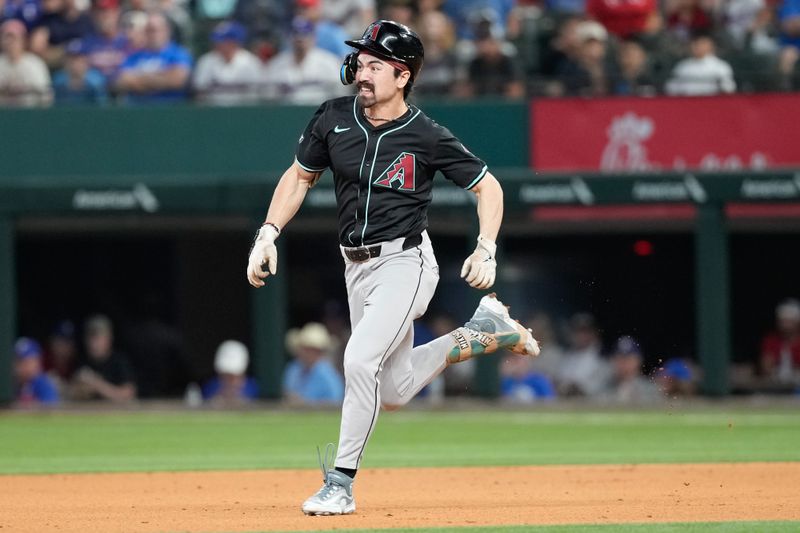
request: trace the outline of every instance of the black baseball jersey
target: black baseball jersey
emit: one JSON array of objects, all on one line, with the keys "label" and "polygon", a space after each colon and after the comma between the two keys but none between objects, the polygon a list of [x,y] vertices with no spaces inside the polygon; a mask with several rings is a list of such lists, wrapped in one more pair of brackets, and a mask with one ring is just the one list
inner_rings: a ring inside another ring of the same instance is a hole
[{"label": "black baseball jersey", "polygon": [[472,189],[487,173],[487,165],[470,152],[445,128],[434,122],[413,105],[409,105],[409,111],[398,119],[376,127],[368,122],[356,97],[350,96],[327,101],[320,106],[300,138],[296,154],[297,164],[307,171],[320,172],[330,168],[333,172],[338,209],[339,239],[341,244],[349,247],[373,244],[397,238],[417,235],[427,228],[427,209],[431,201],[434,175],[438,169],[448,179],[465,189]]}]

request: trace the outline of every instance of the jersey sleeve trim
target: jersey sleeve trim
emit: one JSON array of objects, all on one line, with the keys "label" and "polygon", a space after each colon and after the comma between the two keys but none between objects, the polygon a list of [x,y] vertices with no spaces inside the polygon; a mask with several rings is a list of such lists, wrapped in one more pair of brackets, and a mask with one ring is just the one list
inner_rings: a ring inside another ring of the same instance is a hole
[{"label": "jersey sleeve trim", "polygon": [[485,176],[488,170],[488,166],[484,164],[484,166],[476,178],[466,187],[465,186],[465,190],[469,190],[471,189],[481,181]]},{"label": "jersey sleeve trim", "polygon": [[326,170],[326,168],[316,169],[303,165],[295,156],[295,161],[302,169],[307,171],[310,172],[322,172]]}]

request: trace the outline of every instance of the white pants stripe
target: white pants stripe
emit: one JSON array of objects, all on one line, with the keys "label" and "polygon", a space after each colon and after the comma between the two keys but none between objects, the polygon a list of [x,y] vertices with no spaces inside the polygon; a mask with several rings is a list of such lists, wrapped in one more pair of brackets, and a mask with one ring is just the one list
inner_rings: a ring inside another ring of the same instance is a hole
[{"label": "white pants stripe", "polygon": [[345,272],[348,294],[352,331],[344,356],[345,389],[336,466],[344,468],[358,468],[367,443],[378,417],[380,407],[395,408],[405,404],[446,367],[446,354],[452,345],[452,338],[448,335],[413,349],[413,321],[424,313],[434,293],[438,280],[438,268],[428,236],[423,233],[423,243],[416,247],[362,263],[347,262]]}]

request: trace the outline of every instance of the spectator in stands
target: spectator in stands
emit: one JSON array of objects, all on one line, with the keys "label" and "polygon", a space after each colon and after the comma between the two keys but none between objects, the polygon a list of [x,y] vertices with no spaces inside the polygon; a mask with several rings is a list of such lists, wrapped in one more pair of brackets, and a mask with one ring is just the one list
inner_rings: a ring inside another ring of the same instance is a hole
[{"label": "spectator in stands", "polygon": [[133,53],[145,48],[147,41],[145,29],[147,25],[148,18],[147,13],[140,11],[126,11],[120,18],[120,25],[121,31],[126,43],[126,53],[124,60]]},{"label": "spectator in stands", "polygon": [[259,389],[258,384],[253,378],[247,376],[246,372],[249,362],[249,351],[243,343],[235,340],[226,340],[220,344],[215,355],[214,365],[216,376],[209,381],[203,386],[202,393],[203,399],[213,405],[231,407],[248,403],[258,398]]},{"label": "spectator in stands", "polygon": [[556,376],[563,357],[565,352],[553,326],[551,317],[547,313],[541,312],[531,317],[526,323],[527,327],[531,328],[540,344],[540,353],[536,358],[532,360],[531,370],[537,373],[545,376],[552,381]]},{"label": "spectator in stands", "polygon": [[782,47],[779,62],[779,69],[782,79],[781,83],[783,89],[791,90],[797,86],[797,79],[796,66],[800,57],[800,0],[783,0],[778,11],[778,20],[780,31],[780,43]]},{"label": "spectator in stands", "polygon": [[602,25],[594,21],[584,21],[577,26],[576,31],[579,44],[578,52],[574,59],[563,62],[559,71],[559,77],[564,89],[565,94],[581,96],[601,96],[608,93],[608,79],[605,59],[606,55],[608,34]]},{"label": "spectator in stands", "polygon": [[616,95],[633,96],[654,96],[657,92],[657,83],[649,65],[647,51],[636,38],[630,38],[619,43],[617,50],[616,67],[610,81],[611,93]]},{"label": "spectator in stands", "polygon": [[55,384],[42,370],[42,349],[38,342],[30,338],[20,337],[14,345],[15,359],[14,369],[15,379],[16,399],[17,405],[23,406],[42,405],[51,405],[59,402],[59,394]]},{"label": "spectator in stands", "polygon": [[233,18],[244,26],[251,41],[250,50],[260,58],[262,63],[274,56],[280,45],[287,37],[286,27],[291,19],[290,8],[292,3],[282,0],[238,0],[234,12]]},{"label": "spectator in stands", "polygon": [[[541,60],[540,73],[544,76],[550,78],[555,78],[562,69],[564,64],[571,61],[576,61],[581,45],[577,29],[584,22],[579,16],[571,16],[563,19],[558,26],[555,36],[550,41],[543,51]],[[558,87],[547,91],[549,93],[560,94]]]},{"label": "spectator in stands", "polygon": [[512,355],[507,357],[503,360],[500,372],[501,380],[500,387],[501,399],[507,402],[517,404],[529,404],[555,399],[555,388],[549,377],[534,370],[533,365],[534,359]]},{"label": "spectator in stands", "polygon": [[431,11],[422,14],[418,23],[420,36],[425,45],[425,75],[416,80],[414,86],[414,91],[418,94],[425,96],[443,96],[450,93],[456,81],[457,69],[457,63],[453,48],[455,41],[455,33],[451,22],[441,11]]},{"label": "spectator in stands", "polygon": [[695,395],[696,389],[696,378],[697,372],[692,363],[685,359],[678,358],[667,361],[662,367],[657,370],[655,377],[657,385],[662,394],[668,398],[674,399],[679,396],[683,397]]},{"label": "spectator in stands", "polygon": [[719,6],[719,17],[726,32],[736,49],[743,50],[747,49],[759,54],[774,54],[777,50],[777,42],[769,33],[770,27],[773,17],[772,10],[765,0],[723,0]]},{"label": "spectator in stands", "polygon": [[133,51],[129,47],[128,41],[123,33],[120,21],[120,13],[118,0],[94,0],[91,13],[95,29],[93,33],[85,38],[83,42],[88,51],[89,66],[98,71],[109,80],[113,79],[129,53]]},{"label": "spectator in stands", "polygon": [[106,80],[102,73],[90,67],[88,54],[89,50],[82,41],[77,40],[70,43],[66,49],[66,67],[55,73],[53,77],[53,86],[55,97],[56,105],[95,105],[107,103]]},{"label": "spectator in stands", "polygon": [[68,43],[77,39],[82,39],[93,33],[94,29],[91,17],[79,7],[77,0],[42,0],[43,13],[31,33],[30,44],[31,51],[42,57],[51,69],[63,66],[65,57],[65,49]]},{"label": "spectator in stands", "polygon": [[0,25],[0,48],[2,52],[0,56],[0,106],[13,106],[30,107],[47,106],[52,102],[51,82],[50,77],[46,64],[38,56],[26,51],[26,41],[27,31],[24,24],[18,20],[9,20]]},{"label": "spectator in stands", "polygon": [[661,29],[662,23],[656,0],[588,0],[586,8],[588,15],[601,24],[612,34],[620,38],[626,38],[637,35],[657,33]]},{"label": "spectator in stands", "polygon": [[495,34],[489,21],[483,21],[476,31],[476,55],[469,64],[467,83],[458,84],[456,94],[463,97],[484,96],[502,96],[508,98],[522,98],[525,93],[525,87],[521,70],[516,61],[516,57],[504,52],[504,41]]},{"label": "spectator in stands", "polygon": [[761,347],[761,369],[764,374],[779,384],[800,386],[800,300],[788,299],[777,305],[775,312],[775,330],[764,337]]},{"label": "spectator in stands", "polygon": [[374,21],[376,17],[376,9],[375,0],[322,0],[322,17],[343,27],[347,34],[353,37],[360,37],[370,23]]},{"label": "spectator in stands", "polygon": [[559,366],[555,381],[558,394],[566,396],[580,396],[597,397],[606,391],[611,377],[611,369],[608,362],[601,355],[601,340],[593,316],[587,313],[579,313],[570,318],[570,348],[564,355]]},{"label": "spectator in stands", "polygon": [[681,60],[675,67],[665,89],[666,93],[670,95],[697,96],[725,93],[733,93],[736,89],[736,84],[733,77],[733,70],[729,64],[715,55],[715,43],[711,36],[704,32],[698,32],[692,36],[690,45],[691,57]]},{"label": "spectator in stands", "polygon": [[666,23],[666,31],[671,38],[684,46],[690,42],[692,36],[701,33],[710,34],[713,28],[713,21],[710,14],[703,9],[699,0],[670,0],[667,4],[665,9]]},{"label": "spectator in stands", "polygon": [[472,40],[478,37],[475,24],[476,18],[492,20],[492,33],[499,38],[504,38],[506,33],[506,24],[515,4],[514,0],[445,0],[442,6],[443,12],[455,23],[458,39]]},{"label": "spectator in stands", "polygon": [[416,2],[413,0],[383,0],[379,14],[379,18],[394,21],[409,26],[415,26],[416,10]]},{"label": "spectator in stands", "polygon": [[210,37],[215,48],[199,59],[193,76],[193,87],[199,102],[215,105],[232,105],[255,104],[258,99],[258,88],[261,63],[255,55],[242,47],[246,38],[245,28],[237,22],[226,21],[216,25]]},{"label": "spectator in stands", "polygon": [[316,46],[333,54],[342,59],[353,50],[352,48],[345,44],[345,40],[350,39],[350,35],[346,32],[344,28],[335,22],[323,18],[320,0],[295,0],[295,14],[301,18],[309,20],[315,25],[316,39]]},{"label": "spectator in stands", "polygon": [[292,45],[290,49],[280,53],[268,63],[264,69],[262,78],[265,98],[275,99],[294,104],[317,104],[321,101],[348,93],[348,89],[339,82],[340,59],[332,54],[315,46],[315,28],[312,22],[298,18],[292,22]]},{"label": "spectator in stands", "polygon": [[630,336],[623,336],[618,339],[614,348],[611,358],[613,369],[613,376],[611,386],[605,397],[612,402],[632,404],[652,403],[661,398],[660,393],[655,383],[644,376],[642,372],[643,356],[638,342]]},{"label": "spectator in stands", "polygon": [[187,98],[187,87],[190,74],[192,59],[187,50],[171,41],[170,28],[166,18],[161,13],[149,13],[146,28],[146,47],[131,54],[121,66],[115,85],[117,91],[126,95],[128,100],[133,103],[167,103],[183,101]]},{"label": "spectator in stands", "polygon": [[85,325],[84,339],[86,351],[83,365],[76,373],[70,388],[70,396],[75,399],[84,400],[101,399],[120,403],[133,401],[136,397],[136,389],[134,373],[126,357],[114,349],[113,327],[110,319],[103,315],[94,315],[88,319]]},{"label": "spectator in stands", "polygon": [[342,376],[336,371],[328,358],[327,351],[331,345],[331,338],[326,328],[321,324],[312,322],[305,325],[300,329],[293,329],[287,332],[286,343],[288,351],[294,356],[294,360],[287,365],[283,378],[283,396],[288,403],[297,405],[324,404],[338,405],[342,402],[344,395],[344,384]]},{"label": "spectator in stands", "polygon": [[22,21],[29,32],[41,15],[41,3],[37,0],[0,0],[0,25],[7,20],[16,19]]},{"label": "spectator in stands", "polygon": [[62,391],[72,378],[76,368],[78,354],[75,333],[75,327],[73,322],[69,320],[62,320],[56,324],[48,340],[48,348],[44,357],[44,369]]}]

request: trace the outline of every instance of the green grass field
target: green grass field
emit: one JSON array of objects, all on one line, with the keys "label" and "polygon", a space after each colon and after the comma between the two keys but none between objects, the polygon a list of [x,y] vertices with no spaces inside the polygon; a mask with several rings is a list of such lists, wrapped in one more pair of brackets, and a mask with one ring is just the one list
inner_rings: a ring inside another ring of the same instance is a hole
[{"label": "green grass field", "polygon": [[[775,461],[800,461],[800,410],[789,408],[768,409],[720,408],[682,410],[564,412],[559,410],[513,411],[409,411],[382,415],[363,465],[368,467],[579,464]],[[196,411],[192,412],[157,412],[153,411],[78,413],[67,412],[17,413],[0,413],[0,474],[286,468],[317,468],[315,445],[337,440],[339,412],[261,411],[241,412]],[[479,528],[434,530],[440,533],[452,531],[482,533],[529,531],[535,533],[686,532],[709,533],[783,533],[800,531],[800,523],[749,523]]]}]

